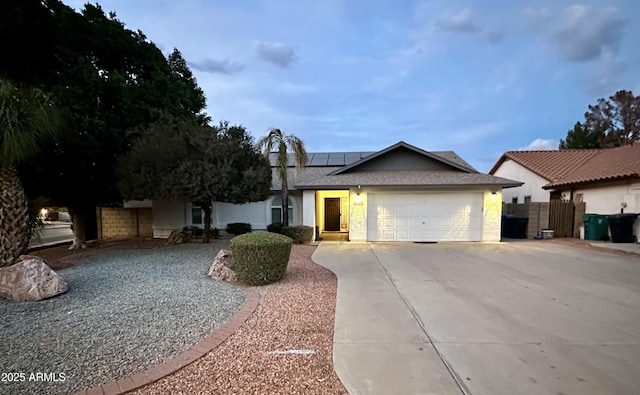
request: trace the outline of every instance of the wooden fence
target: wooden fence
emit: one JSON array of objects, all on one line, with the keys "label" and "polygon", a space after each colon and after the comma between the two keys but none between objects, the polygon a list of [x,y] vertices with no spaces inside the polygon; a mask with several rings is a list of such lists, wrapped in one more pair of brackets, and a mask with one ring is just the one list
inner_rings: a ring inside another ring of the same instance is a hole
[{"label": "wooden fence", "polygon": [[551,202],[537,203],[515,204],[511,203],[503,205],[503,214],[511,214],[528,218],[527,231],[527,238],[531,239],[539,235],[541,230],[546,229],[554,229],[554,237],[579,237],[579,230],[585,210],[586,204],[583,202],[571,202],[556,200],[552,200]]},{"label": "wooden fence", "polygon": [[516,204],[512,203],[504,204],[503,210],[503,214],[510,214],[528,218],[527,227],[527,238],[532,239],[540,234],[541,229],[549,229],[549,203],[533,202],[535,203]]}]

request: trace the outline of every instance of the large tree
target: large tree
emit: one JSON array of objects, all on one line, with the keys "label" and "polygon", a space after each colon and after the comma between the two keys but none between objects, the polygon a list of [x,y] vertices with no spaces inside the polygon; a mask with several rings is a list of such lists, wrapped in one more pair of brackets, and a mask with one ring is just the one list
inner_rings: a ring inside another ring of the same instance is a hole
[{"label": "large tree", "polygon": [[208,242],[210,236],[212,205],[214,201],[233,203],[246,203],[264,200],[268,197],[271,183],[271,174],[268,162],[255,147],[254,141],[242,126],[230,126],[226,121],[215,127],[206,127],[190,125],[168,126],[159,125],[151,127],[147,133],[136,142],[129,153],[121,158],[119,163],[120,187],[123,196],[128,199],[169,199],[191,202],[204,210],[204,233],[203,242]]},{"label": "large tree", "polygon": [[96,237],[95,206],[101,204],[116,204],[121,201],[114,169],[118,157],[127,152],[142,129],[151,124],[180,122],[205,123],[208,119],[204,112],[205,98],[177,50],[168,58],[141,32],[128,29],[113,13],[107,14],[97,5],[86,4],[80,14],[57,0],[36,1],[4,0],[0,6],[0,53],[11,53],[0,64],[0,73],[53,93],[62,112],[65,124],[64,133],[38,158],[20,169],[29,195],[47,195],[55,205],[70,207],[74,224],[74,241],[72,248],[84,246],[85,237]]},{"label": "large tree", "polygon": [[634,96],[631,91],[621,90],[616,93],[608,99],[600,98],[596,105],[590,105],[585,115],[585,124],[587,128],[597,134],[600,138],[602,147],[613,147],[631,144],[640,141],[640,96]]},{"label": "large tree", "polygon": [[15,167],[30,160],[42,150],[46,141],[51,139],[55,133],[58,125],[55,111],[51,97],[37,88],[20,87],[5,79],[0,79],[0,267],[11,265],[27,249],[30,236],[28,200]]},{"label": "large tree", "polygon": [[565,139],[560,139],[559,149],[593,149],[600,148],[600,140],[598,135],[589,130],[580,122],[576,122],[573,128],[568,131]]},{"label": "large tree", "polygon": [[293,134],[285,135],[280,129],[272,128],[267,135],[259,140],[258,145],[264,156],[268,158],[273,151],[276,154],[275,159],[275,165],[278,177],[282,185],[282,224],[288,227],[288,170],[290,154],[297,171],[307,165],[308,158],[304,142],[299,138]]}]

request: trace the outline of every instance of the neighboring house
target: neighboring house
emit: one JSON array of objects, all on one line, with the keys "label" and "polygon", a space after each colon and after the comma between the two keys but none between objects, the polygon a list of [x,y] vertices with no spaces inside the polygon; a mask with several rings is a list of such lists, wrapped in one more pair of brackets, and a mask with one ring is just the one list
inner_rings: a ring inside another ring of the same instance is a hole
[{"label": "neighboring house", "polygon": [[[612,214],[619,213],[622,207],[626,213],[640,213],[640,143],[615,148],[601,149],[538,151],[512,151],[504,153],[488,174],[525,182],[522,186],[505,190],[503,196],[503,201],[507,203],[546,202],[555,199],[586,202],[586,213],[603,214]],[[640,234],[640,221],[635,222],[635,235]]]},{"label": "neighboring house", "polygon": [[[310,153],[307,167],[297,172],[291,163],[289,184],[290,190],[289,217],[290,225],[306,225],[318,228],[320,232],[348,232],[350,241],[500,241],[502,189],[521,185],[523,183],[478,172],[453,152],[426,152],[403,141],[377,152],[356,152]],[[227,223],[238,222],[251,223],[253,229],[266,229],[268,224],[281,221],[280,183],[274,172],[271,196],[265,201],[241,205],[213,202],[212,225],[223,230]],[[154,237],[166,237],[172,230],[192,225],[199,226],[204,222],[201,209],[185,202],[153,201],[153,219]]]}]

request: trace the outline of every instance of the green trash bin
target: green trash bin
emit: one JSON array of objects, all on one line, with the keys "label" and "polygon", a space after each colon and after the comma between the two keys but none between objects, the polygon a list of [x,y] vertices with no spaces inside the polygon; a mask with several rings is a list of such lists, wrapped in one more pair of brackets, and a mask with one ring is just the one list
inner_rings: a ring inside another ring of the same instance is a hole
[{"label": "green trash bin", "polygon": [[606,215],[592,214],[585,214],[583,217],[584,228],[584,232],[585,240],[605,240],[608,236],[608,223]]}]

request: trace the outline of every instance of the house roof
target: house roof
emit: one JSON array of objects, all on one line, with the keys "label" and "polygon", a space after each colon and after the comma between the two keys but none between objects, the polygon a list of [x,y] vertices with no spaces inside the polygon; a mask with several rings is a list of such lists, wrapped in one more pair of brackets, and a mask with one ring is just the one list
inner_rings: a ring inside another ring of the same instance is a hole
[{"label": "house roof", "polygon": [[511,151],[505,152],[488,173],[493,175],[501,165],[507,160],[512,160],[550,182],[558,180],[564,177],[569,173],[577,169],[598,153],[599,150],[544,150],[539,151]]},{"label": "house roof", "polygon": [[640,177],[640,144],[635,144],[615,148],[601,149],[582,149],[538,151],[511,151],[504,153],[488,173],[493,175],[506,160],[512,160],[550,182],[542,188],[549,189],[571,185],[606,181],[634,177]]},{"label": "house roof", "polygon": [[351,163],[330,174],[335,175],[342,174],[357,168],[365,163],[376,159],[392,151],[402,148],[412,151],[424,156],[438,161],[463,171],[477,171],[467,164],[462,164],[456,161],[450,160],[451,156],[440,156],[423,150],[419,148],[406,143],[403,140],[395,144],[373,154],[367,156],[358,161]]},{"label": "house roof", "polygon": [[[320,160],[317,153],[309,154],[311,165],[301,169],[291,169],[288,173],[288,185],[290,189],[343,189],[353,186],[422,187],[454,187],[487,186],[510,187],[522,185],[522,182],[515,181],[480,173],[465,161],[452,151],[427,152],[404,142],[400,142],[375,153],[366,152],[354,153],[320,153]],[[358,167],[395,150],[408,150],[437,162],[445,164],[444,169],[434,170],[414,170],[410,169],[392,170],[383,169],[364,171]],[[282,186],[274,167],[272,190],[280,190]],[[344,159],[344,165],[330,165],[334,163],[343,163],[340,159]],[[337,158],[332,162],[328,158]],[[271,158],[274,164],[273,154]],[[359,155],[360,159],[354,159]]]},{"label": "house roof", "polygon": [[465,172],[453,170],[424,171],[420,170],[394,170],[392,171],[350,172],[351,173],[304,177],[296,183],[296,189],[329,189],[339,187],[347,188],[351,186],[375,187],[379,186],[392,187],[452,187],[489,186],[510,187],[523,185],[523,183],[476,172]]},{"label": "house roof", "polygon": [[640,144],[634,144],[613,148],[600,150],[581,166],[544,186],[544,189],[548,189],[577,184],[612,181],[621,179],[632,178],[640,178]]}]

